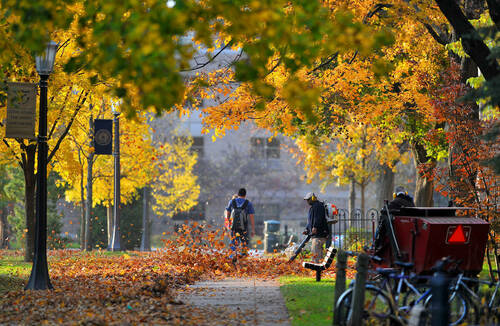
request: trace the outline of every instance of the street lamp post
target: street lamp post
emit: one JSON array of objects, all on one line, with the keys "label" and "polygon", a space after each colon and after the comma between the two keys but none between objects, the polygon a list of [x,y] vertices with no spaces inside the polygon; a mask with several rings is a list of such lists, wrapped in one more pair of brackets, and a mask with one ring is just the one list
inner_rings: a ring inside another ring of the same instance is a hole
[{"label": "street lamp post", "polygon": [[38,136],[38,158],[36,196],[36,218],[35,241],[35,253],[30,277],[25,289],[38,290],[52,289],[53,287],[50,281],[47,262],[47,164],[48,147],[47,142],[47,95],[48,81],[49,77],[52,72],[58,45],[57,43],[51,41],[47,45],[44,55],[36,57],[36,69],[40,77],[39,127]]},{"label": "street lamp post", "polygon": [[118,117],[120,113],[114,110],[113,109],[114,121],[114,149],[113,153],[114,157],[114,209],[113,230],[112,239],[108,250],[113,251],[121,251],[120,240],[120,186],[120,160],[119,137],[119,119]]}]

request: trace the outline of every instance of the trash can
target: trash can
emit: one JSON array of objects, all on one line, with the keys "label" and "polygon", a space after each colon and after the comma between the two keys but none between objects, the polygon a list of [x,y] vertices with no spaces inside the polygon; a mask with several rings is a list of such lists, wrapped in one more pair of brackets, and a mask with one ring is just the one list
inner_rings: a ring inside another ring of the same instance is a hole
[{"label": "trash can", "polygon": [[272,253],[275,251],[274,250],[278,248],[280,239],[280,235],[278,234],[268,233],[270,234],[265,234],[264,239],[264,249],[266,253]]},{"label": "trash can", "polygon": [[275,249],[278,249],[280,242],[280,221],[274,220],[264,221],[264,251],[267,253],[273,253]]},{"label": "trash can", "polygon": [[268,221],[264,221],[264,232],[265,234],[270,233],[279,233],[280,229],[280,221],[274,220],[266,220]]}]

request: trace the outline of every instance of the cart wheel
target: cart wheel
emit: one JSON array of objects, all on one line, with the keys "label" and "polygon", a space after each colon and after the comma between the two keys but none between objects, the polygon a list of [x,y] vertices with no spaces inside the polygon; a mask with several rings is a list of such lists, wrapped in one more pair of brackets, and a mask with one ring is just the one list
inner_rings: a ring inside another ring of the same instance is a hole
[{"label": "cart wheel", "polygon": [[321,270],[316,270],[316,281],[319,282],[321,281]]}]

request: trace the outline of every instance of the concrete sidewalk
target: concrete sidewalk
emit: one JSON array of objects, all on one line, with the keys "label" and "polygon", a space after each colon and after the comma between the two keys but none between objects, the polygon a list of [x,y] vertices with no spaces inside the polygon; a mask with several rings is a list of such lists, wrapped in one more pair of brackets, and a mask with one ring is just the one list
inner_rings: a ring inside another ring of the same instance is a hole
[{"label": "concrete sidewalk", "polygon": [[190,287],[192,289],[180,295],[179,299],[202,313],[206,314],[207,318],[202,325],[250,325],[269,326],[273,325],[286,326],[290,326],[288,313],[279,289],[279,284],[277,281],[252,279],[226,279],[219,281],[212,281],[200,282]]}]

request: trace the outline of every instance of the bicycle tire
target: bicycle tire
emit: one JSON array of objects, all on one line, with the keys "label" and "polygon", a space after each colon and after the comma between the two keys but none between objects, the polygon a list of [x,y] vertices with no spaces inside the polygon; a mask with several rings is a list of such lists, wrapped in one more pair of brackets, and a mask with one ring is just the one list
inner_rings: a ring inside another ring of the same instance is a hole
[{"label": "bicycle tire", "polygon": [[[382,322],[394,318],[394,310],[392,306],[391,301],[386,293],[378,287],[368,284],[365,286],[365,300],[363,314],[363,321],[369,325],[375,320]],[[349,324],[351,313],[351,305],[353,288],[349,288],[340,296],[335,308],[335,321],[337,321],[339,326],[346,326]]]},{"label": "bicycle tire", "polygon": [[[493,320],[496,324],[500,324],[500,292],[498,293],[496,293],[495,298],[491,306],[488,310],[488,317]],[[488,301],[492,298],[488,298],[487,302],[490,302]]]},{"label": "bicycle tire", "polygon": [[[459,291],[451,291],[449,300],[450,308],[449,317],[450,315],[450,321],[449,326],[455,326],[460,325],[465,322],[468,316],[470,309],[470,305],[469,301],[465,299],[464,295]],[[425,300],[425,307],[431,310],[432,298],[432,293]],[[474,313],[473,321],[475,324],[479,320],[476,309],[472,309]],[[429,319],[426,325],[430,325],[430,314]]]}]

